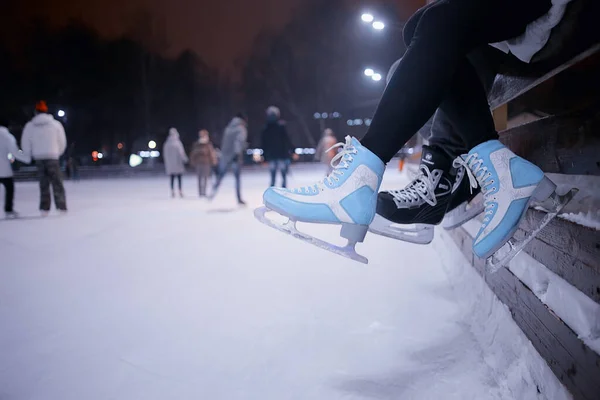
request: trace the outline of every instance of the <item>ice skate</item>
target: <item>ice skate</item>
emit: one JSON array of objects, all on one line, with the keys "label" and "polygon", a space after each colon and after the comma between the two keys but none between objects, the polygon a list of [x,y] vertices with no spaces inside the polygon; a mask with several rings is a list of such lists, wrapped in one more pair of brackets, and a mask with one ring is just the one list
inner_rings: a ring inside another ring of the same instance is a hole
[{"label": "ice skate", "polygon": [[[492,273],[505,266],[537,235],[541,229],[549,223],[574,196],[579,189],[574,188],[562,197],[555,192],[556,185],[535,165],[516,155],[497,140],[491,140],[474,148],[467,154],[456,159],[454,163],[455,167],[465,166],[472,187],[479,185],[484,198],[485,216],[481,227],[474,240],[473,251],[480,258],[486,258],[486,270]],[[512,239],[530,204],[536,202],[549,211],[537,229],[522,240]],[[506,245],[507,249],[502,248]]]},{"label": "ice skate", "polygon": [[[299,239],[332,252],[366,264],[367,258],[356,253],[355,244],[363,242],[375,214],[378,193],[385,167],[384,163],[366,148],[361,145],[357,139],[347,136],[345,142],[334,145],[331,149],[342,147],[341,151],[331,160],[332,171],[325,179],[312,185],[294,189],[277,188],[273,187],[266,190],[263,196],[265,206],[254,210],[255,217],[264,224],[291,235]],[[296,230],[296,221],[305,222],[341,225],[340,235],[349,241],[346,246],[340,247]],[[282,224],[269,219],[266,215],[270,210],[287,217],[288,221]]]},{"label": "ice skate", "polygon": [[441,224],[444,229],[449,230],[455,229],[480,214],[484,211],[483,198],[480,192],[480,187],[472,188],[468,179],[465,179],[466,172],[464,167],[460,167],[457,171],[455,183],[454,183],[452,196],[445,216]]},{"label": "ice skate", "polygon": [[434,147],[423,146],[421,163],[419,169],[419,173],[412,182],[403,189],[383,192],[379,193],[377,201],[377,214],[368,229],[373,233],[400,240],[418,244],[429,244],[434,238],[434,226],[439,224],[443,219],[451,198],[454,178],[448,173],[452,168],[452,160],[442,151]]}]

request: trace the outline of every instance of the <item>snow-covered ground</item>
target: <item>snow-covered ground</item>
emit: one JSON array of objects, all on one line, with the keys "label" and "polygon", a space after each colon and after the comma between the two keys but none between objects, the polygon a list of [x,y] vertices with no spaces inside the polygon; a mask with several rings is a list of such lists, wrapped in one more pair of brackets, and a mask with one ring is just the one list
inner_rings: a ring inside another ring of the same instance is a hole
[{"label": "snow-covered ground", "polygon": [[[327,399],[567,399],[567,394],[510,318],[508,313],[444,235],[437,234],[432,246],[419,246],[371,235],[357,250],[371,261],[366,266],[313,247],[258,223],[252,214],[269,179],[264,170],[244,175],[243,190],[248,208],[236,206],[230,177],[213,204],[196,198],[195,182],[192,176],[184,178],[186,199],[170,199],[166,179],[155,178],[67,182],[69,215],[0,222],[0,400],[189,399]],[[18,183],[16,207],[24,216],[37,217],[38,190],[34,183]],[[322,168],[295,169],[290,183],[301,184],[317,179]],[[389,188],[405,184],[406,177],[391,169],[384,184]],[[331,240],[338,236],[335,229],[320,225],[309,230]]]}]

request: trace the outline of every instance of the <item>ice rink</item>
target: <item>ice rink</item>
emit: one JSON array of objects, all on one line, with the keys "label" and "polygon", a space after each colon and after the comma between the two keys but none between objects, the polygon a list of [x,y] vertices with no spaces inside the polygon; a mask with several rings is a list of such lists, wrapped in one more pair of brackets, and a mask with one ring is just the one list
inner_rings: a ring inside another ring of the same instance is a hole
[{"label": "ice rink", "polygon": [[[538,399],[536,388],[515,395],[490,367],[487,351],[474,336],[473,317],[461,304],[461,294],[442,263],[447,256],[438,233],[431,246],[419,246],[371,235],[356,249],[371,260],[367,266],[327,252],[262,225],[251,215],[269,181],[266,170],[243,173],[243,195],[249,206],[240,209],[235,202],[232,177],[228,177],[213,204],[197,198],[195,177],[184,177],[185,199],[170,199],[167,178],[113,179],[66,182],[69,215],[37,218],[38,189],[36,183],[17,183],[16,208],[25,218],[13,221],[0,220],[0,400],[34,400],[275,399],[421,399]],[[294,169],[289,185],[307,184],[318,179],[323,167]],[[387,174],[384,187],[397,188],[406,184],[408,177],[393,169]],[[337,237],[337,230],[321,226],[306,230],[332,241]]]}]

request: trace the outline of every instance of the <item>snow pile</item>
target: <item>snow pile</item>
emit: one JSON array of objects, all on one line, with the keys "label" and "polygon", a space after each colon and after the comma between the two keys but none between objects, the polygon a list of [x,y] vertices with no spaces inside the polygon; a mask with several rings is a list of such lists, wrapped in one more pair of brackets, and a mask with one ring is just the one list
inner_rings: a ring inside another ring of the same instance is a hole
[{"label": "snow pile", "polygon": [[[575,332],[581,340],[600,355],[600,305],[598,304],[565,280],[553,272],[523,251],[514,258],[509,265],[510,271],[522,281],[531,291]],[[479,223],[473,220],[464,225],[465,230],[472,236],[479,230]]]},{"label": "snow pile", "polygon": [[593,211],[574,213],[561,214],[559,217],[569,221],[577,224],[595,229],[600,231],[600,209],[594,213]]},{"label": "snow pile", "polygon": [[481,277],[470,264],[446,232],[438,228],[435,233],[442,239],[432,242],[437,251],[444,254],[443,266],[453,287],[456,297],[462,308],[462,313],[470,316],[469,325],[471,333],[481,348],[484,359],[494,372],[497,384],[511,392],[515,399],[540,398],[551,400],[571,399],[571,396],[550,369],[546,363],[513,320],[509,310],[494,294]]}]

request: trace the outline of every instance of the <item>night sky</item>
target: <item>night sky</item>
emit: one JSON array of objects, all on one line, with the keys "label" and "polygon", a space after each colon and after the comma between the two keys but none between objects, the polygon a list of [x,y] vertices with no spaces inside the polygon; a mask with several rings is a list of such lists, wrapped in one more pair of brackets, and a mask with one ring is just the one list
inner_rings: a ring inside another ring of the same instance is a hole
[{"label": "night sky", "polygon": [[[160,46],[163,53],[175,55],[187,48],[194,50],[210,65],[222,69],[230,69],[236,57],[242,56],[248,51],[255,36],[262,29],[267,27],[276,29],[284,25],[291,17],[294,10],[307,0],[58,0],[8,0],[8,15],[13,14],[7,28],[9,34],[17,34],[24,28],[34,15],[47,17],[55,24],[63,24],[70,18],[77,18],[92,26],[105,36],[117,36],[134,31],[136,16],[145,11],[152,15],[157,29],[164,28],[167,47]],[[425,0],[388,0],[401,6],[402,14],[410,15],[410,11]],[[360,1],[367,6],[375,1]]]}]

